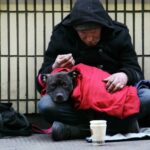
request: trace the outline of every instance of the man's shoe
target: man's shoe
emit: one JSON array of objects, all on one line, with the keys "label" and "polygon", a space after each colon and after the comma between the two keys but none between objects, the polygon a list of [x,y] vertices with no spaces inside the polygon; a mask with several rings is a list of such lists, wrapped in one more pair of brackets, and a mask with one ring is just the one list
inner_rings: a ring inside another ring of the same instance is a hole
[{"label": "man's shoe", "polygon": [[52,137],[54,141],[69,140],[74,139],[78,139],[85,138],[85,137],[90,135],[90,130],[88,129],[83,129],[82,131],[82,128],[77,127],[65,124],[64,124],[60,122],[55,121],[52,126]]}]

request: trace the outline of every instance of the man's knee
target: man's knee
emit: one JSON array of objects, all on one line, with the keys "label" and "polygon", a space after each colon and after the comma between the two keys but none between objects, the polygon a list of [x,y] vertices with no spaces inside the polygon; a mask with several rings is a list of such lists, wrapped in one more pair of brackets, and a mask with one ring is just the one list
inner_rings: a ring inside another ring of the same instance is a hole
[{"label": "man's knee", "polygon": [[144,88],[142,90],[141,88],[138,92],[138,93],[141,103],[150,103],[150,89]]},{"label": "man's knee", "polygon": [[138,93],[140,100],[141,104],[140,109],[140,118],[146,116],[146,115],[150,115],[150,108],[149,110],[150,106],[150,89],[144,88],[142,90],[141,88],[138,92]]}]

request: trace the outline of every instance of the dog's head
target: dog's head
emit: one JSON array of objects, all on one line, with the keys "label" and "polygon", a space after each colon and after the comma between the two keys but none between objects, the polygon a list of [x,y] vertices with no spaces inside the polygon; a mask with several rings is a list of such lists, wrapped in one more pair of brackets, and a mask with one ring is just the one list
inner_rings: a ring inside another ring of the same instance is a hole
[{"label": "dog's head", "polygon": [[58,102],[59,103],[64,102],[68,100],[71,93],[73,89],[74,81],[74,80],[77,76],[78,75],[78,71],[73,71],[69,72],[60,72],[52,74],[46,74],[41,76],[43,76],[43,80],[46,84],[47,86],[46,93],[51,96],[51,97],[54,102]]}]

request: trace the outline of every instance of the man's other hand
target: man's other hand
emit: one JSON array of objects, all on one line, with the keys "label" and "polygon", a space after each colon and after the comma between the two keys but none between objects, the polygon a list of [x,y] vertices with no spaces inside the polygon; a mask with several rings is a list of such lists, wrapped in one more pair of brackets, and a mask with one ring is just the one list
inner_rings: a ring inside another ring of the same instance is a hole
[{"label": "man's other hand", "polygon": [[127,75],[123,72],[118,72],[120,73],[115,73],[111,75],[107,78],[102,81],[106,82],[106,88],[108,92],[113,93],[117,91],[122,89],[123,88],[127,85],[128,79]]}]

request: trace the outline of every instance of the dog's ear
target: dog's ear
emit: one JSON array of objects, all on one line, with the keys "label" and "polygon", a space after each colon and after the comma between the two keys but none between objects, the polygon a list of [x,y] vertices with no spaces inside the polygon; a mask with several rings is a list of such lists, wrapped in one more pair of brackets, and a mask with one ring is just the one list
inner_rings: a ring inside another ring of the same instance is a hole
[{"label": "dog's ear", "polygon": [[45,84],[47,82],[48,74],[42,74],[41,79]]},{"label": "dog's ear", "polygon": [[78,70],[75,70],[68,72],[68,74],[73,80],[76,79],[79,74],[79,71]]}]

